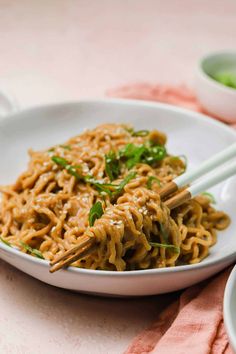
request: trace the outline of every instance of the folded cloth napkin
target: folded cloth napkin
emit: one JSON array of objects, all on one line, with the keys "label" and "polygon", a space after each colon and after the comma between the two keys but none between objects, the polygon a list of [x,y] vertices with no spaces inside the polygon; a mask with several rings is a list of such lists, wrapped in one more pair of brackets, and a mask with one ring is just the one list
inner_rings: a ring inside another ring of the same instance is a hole
[{"label": "folded cloth napkin", "polygon": [[[149,353],[162,354],[233,354],[228,341],[223,322],[223,301],[224,289],[231,269],[229,269],[208,280],[187,289],[161,314],[153,325],[135,338],[127,350],[125,354],[145,354]],[[199,112],[206,113],[197,100],[191,90],[184,86],[175,87],[163,85],[152,85],[143,83],[125,86],[117,89],[108,91],[109,96],[157,101],[173,104],[194,110]]]},{"label": "folded cloth napkin", "polygon": [[135,338],[127,350],[125,354],[144,354],[148,353],[163,354],[233,354],[228,341],[223,322],[222,308],[224,289],[230,272],[228,268],[227,270],[212,278],[212,279],[191,287],[184,291],[177,301],[173,303],[162,313],[154,324]]}]

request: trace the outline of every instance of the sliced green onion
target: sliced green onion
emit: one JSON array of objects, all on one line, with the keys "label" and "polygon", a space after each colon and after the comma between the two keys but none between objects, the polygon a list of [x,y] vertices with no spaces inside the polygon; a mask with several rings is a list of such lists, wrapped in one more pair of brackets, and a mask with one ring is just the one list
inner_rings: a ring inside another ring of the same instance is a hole
[{"label": "sliced green onion", "polygon": [[171,159],[174,160],[181,160],[184,164],[184,168],[182,173],[184,173],[186,171],[188,162],[187,159],[188,158],[184,155],[181,155],[177,156],[171,156]]},{"label": "sliced green onion", "polygon": [[148,148],[145,155],[146,155],[144,159],[144,163],[146,163],[150,165],[163,159],[166,157],[166,150],[164,146],[163,146],[155,145],[157,146],[152,146]]},{"label": "sliced green onion", "polygon": [[10,247],[12,247],[12,245],[10,243],[0,236],[0,238],[1,242]]},{"label": "sliced green onion", "polygon": [[61,157],[57,156],[54,156],[51,158],[53,162],[67,170],[67,172],[75,177],[79,180],[81,180],[87,183],[94,185],[97,190],[101,193],[105,193],[109,195],[110,196],[114,196],[122,191],[124,187],[130,180],[136,176],[136,172],[133,171],[125,177],[123,181],[121,181],[119,185],[109,183],[105,183],[98,181],[92,176],[86,175],[88,176],[83,176],[78,173],[77,170],[81,166],[73,166],[69,164],[67,160]]},{"label": "sliced green onion", "polygon": [[27,244],[22,241],[20,241],[21,246],[28,252],[33,255],[37,257],[37,258],[44,259],[44,258],[41,252],[38,250],[31,247]]},{"label": "sliced green onion", "polygon": [[51,155],[55,150],[55,148],[53,147],[48,150],[49,155]]},{"label": "sliced green onion", "polygon": [[186,166],[187,166],[187,162],[188,163],[186,155],[180,155],[176,156],[171,156],[171,159],[174,160],[185,160],[183,161],[185,165]]},{"label": "sliced green onion", "polygon": [[135,133],[135,130],[132,134],[132,136],[139,137],[144,137],[148,135],[149,133],[149,131],[147,130],[141,130],[137,131]]},{"label": "sliced green onion", "polygon": [[119,156],[122,162],[126,165],[128,169],[130,169],[139,163],[143,163],[151,165],[156,162],[162,160],[166,155],[166,150],[164,146],[158,146],[160,145],[153,146],[147,145],[149,144],[143,145],[136,145],[131,143],[129,144],[128,144],[119,151]]},{"label": "sliced green onion", "polygon": [[174,245],[169,244],[165,244],[153,242],[149,242],[149,243],[152,247],[156,247],[160,248],[158,247],[169,249],[167,248],[172,249],[174,249],[172,250],[176,253],[180,253],[180,248]]},{"label": "sliced green onion", "polygon": [[104,212],[102,207],[102,203],[98,201],[98,202],[95,203],[91,208],[89,214],[89,225],[92,226],[93,226],[96,220],[100,218],[102,217],[100,216],[102,216]]},{"label": "sliced green onion", "polygon": [[152,184],[154,181],[158,183],[159,187],[161,185],[160,181],[157,177],[153,176],[149,176],[147,182],[147,187],[148,189],[152,189]]},{"label": "sliced green onion", "polygon": [[166,229],[164,225],[161,223],[160,224],[160,230],[164,240],[168,245],[169,239],[169,233]]},{"label": "sliced green onion", "polygon": [[80,167],[79,165],[73,166],[69,164],[67,160],[61,157],[57,156],[52,156],[51,158],[53,162],[54,162],[58,165],[66,169],[68,172],[70,174],[78,179],[83,179],[83,175],[82,177],[77,171],[78,167],[79,169]]},{"label": "sliced green onion", "polygon": [[145,149],[144,145],[138,146],[133,145],[135,144],[128,144],[126,146],[122,157],[125,157],[125,163],[128,169],[130,169],[136,165],[136,164],[140,163],[142,159],[142,155],[144,154],[145,150]]},{"label": "sliced green onion", "polygon": [[58,165],[65,168],[68,166],[68,161],[65,159],[61,157],[57,156],[53,156],[52,155],[51,160],[57,164]]},{"label": "sliced green onion", "polygon": [[112,194],[111,188],[112,184],[107,184],[100,182],[96,180],[92,177],[88,176],[85,176],[84,179],[84,181],[90,184],[94,185],[95,188],[101,193],[105,193],[111,196]]},{"label": "sliced green onion", "polygon": [[137,173],[134,171],[133,171],[129,173],[124,179],[116,188],[116,192],[119,193],[124,189],[125,185],[129,183],[133,178],[135,178]]},{"label": "sliced green onion", "polygon": [[210,202],[213,204],[216,204],[216,199],[215,198],[211,193],[207,192],[202,192],[201,195],[208,197],[209,200],[210,198]]},{"label": "sliced green onion", "polygon": [[111,182],[112,181],[116,179],[117,179],[120,173],[120,162],[115,153],[116,152],[110,152],[106,155],[105,156],[105,171]]},{"label": "sliced green onion", "polygon": [[117,184],[107,183],[102,183],[93,179],[93,178],[86,177],[86,182],[93,184],[100,192],[104,192],[108,194],[109,196],[113,196],[113,197],[120,193],[121,193],[125,186],[127,184],[136,176],[136,172],[135,171],[131,171],[117,186]]},{"label": "sliced green onion", "polygon": [[124,130],[128,132],[128,133],[132,135],[134,131],[134,129],[133,128],[129,128],[125,126],[124,125]]}]

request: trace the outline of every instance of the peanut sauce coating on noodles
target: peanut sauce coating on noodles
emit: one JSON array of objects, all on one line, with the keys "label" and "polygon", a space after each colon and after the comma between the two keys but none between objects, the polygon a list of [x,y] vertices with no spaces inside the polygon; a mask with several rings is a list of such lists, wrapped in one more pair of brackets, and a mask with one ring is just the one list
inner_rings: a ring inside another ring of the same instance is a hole
[{"label": "peanut sauce coating on noodles", "polygon": [[[166,267],[197,263],[208,255],[210,247],[217,242],[216,231],[225,229],[231,223],[226,213],[214,209],[208,196],[204,195],[198,196],[171,212],[160,200],[158,189],[185,171],[186,165],[181,157],[170,155],[166,150],[166,135],[156,130],[135,132],[130,125],[104,124],[71,139],[64,144],[55,146],[48,150],[34,152],[30,150],[28,168],[13,185],[0,187],[2,198],[0,206],[0,240],[31,255],[51,261],[77,244],[83,235],[95,238],[97,248],[82,260],[74,262],[73,266],[90,269],[119,271]],[[101,206],[100,215],[91,215],[91,209],[98,201]]]}]

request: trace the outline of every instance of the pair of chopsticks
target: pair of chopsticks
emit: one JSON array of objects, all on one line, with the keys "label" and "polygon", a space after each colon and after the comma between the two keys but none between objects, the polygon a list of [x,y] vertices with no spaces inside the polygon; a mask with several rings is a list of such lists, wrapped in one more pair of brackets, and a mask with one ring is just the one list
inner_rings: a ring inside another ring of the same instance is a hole
[{"label": "pair of chopsticks", "polygon": [[58,270],[71,264],[72,263],[81,259],[93,252],[96,248],[95,240],[94,238],[83,235],[80,239],[80,240],[79,244],[65,252],[63,255],[50,262],[50,273],[53,273]]},{"label": "pair of chopsticks", "polygon": [[[236,142],[227,148],[205,161],[199,166],[179,176],[165,186],[159,191],[161,199],[165,198],[169,195],[179,190],[179,188],[184,187],[189,184],[192,184],[187,188],[173,197],[165,201],[165,205],[171,209],[173,209],[179,206],[193,197],[229,178],[236,174],[236,160],[225,166],[224,165],[231,160],[236,157]],[[193,184],[192,183],[199,179],[200,178],[200,180]],[[217,169],[215,168],[220,167]]]},{"label": "pair of chopsticks", "polygon": [[[181,205],[195,196],[236,174],[236,159],[228,165],[222,166],[234,158],[236,158],[236,143],[232,144],[232,145],[205,161],[199,166],[191,170],[176,178],[158,191],[162,200],[163,200],[183,187],[190,184],[190,186],[174,196],[164,201],[164,203],[169,209],[173,209]],[[74,262],[83,258],[94,251],[97,246],[94,239],[85,235],[80,238],[80,243],[63,254],[50,263],[51,266],[50,271],[52,273],[60,269],[69,265]]]}]

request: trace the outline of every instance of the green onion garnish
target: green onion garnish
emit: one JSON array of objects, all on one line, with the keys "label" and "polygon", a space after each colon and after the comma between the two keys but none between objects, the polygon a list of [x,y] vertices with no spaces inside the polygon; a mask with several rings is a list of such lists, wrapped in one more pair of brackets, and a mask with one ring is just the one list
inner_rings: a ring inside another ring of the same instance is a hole
[{"label": "green onion garnish", "polygon": [[168,244],[169,237],[169,233],[166,229],[164,225],[161,223],[160,224],[160,231],[163,237],[164,241]]},{"label": "green onion garnish", "polygon": [[38,250],[31,247],[27,244],[21,241],[20,242],[21,246],[28,252],[33,255],[37,257],[37,258],[44,259],[44,258],[41,252]]},{"label": "green onion garnish", "polygon": [[53,156],[52,158],[51,156],[52,161],[54,162],[58,165],[66,169],[68,172],[70,174],[78,179],[83,179],[83,178],[79,173],[78,175],[77,169],[81,167],[79,165],[75,166],[70,165],[67,160],[61,157],[57,156]]},{"label": "green onion garnish", "polygon": [[210,198],[210,202],[213,204],[216,204],[216,199],[215,198],[211,193],[207,192],[202,192],[201,195],[208,197],[209,200]]},{"label": "green onion garnish", "polygon": [[102,218],[100,217],[102,216],[104,212],[102,207],[102,203],[98,201],[98,202],[95,203],[91,208],[89,214],[89,225],[92,226],[94,225],[96,219]]},{"label": "green onion garnish", "polygon": [[177,156],[171,156],[171,159],[174,160],[182,160],[184,163],[186,167],[188,162],[187,160],[187,157],[184,155],[181,155]]},{"label": "green onion garnish", "polygon": [[131,179],[132,181],[133,177],[134,179],[137,173],[134,171],[133,171],[131,172],[125,177],[123,181],[121,181],[119,185],[116,186],[116,193],[118,193],[122,192],[123,188],[124,190],[125,185],[129,183]]},{"label": "green onion garnish", "polygon": [[1,242],[10,247],[12,247],[12,245],[7,241],[0,236],[0,238]]},{"label": "green onion garnish", "polygon": [[112,181],[116,179],[117,179],[120,173],[120,162],[115,153],[116,152],[110,152],[106,155],[105,156],[105,171],[111,182]]},{"label": "green onion garnish", "polygon": [[136,164],[141,162],[142,156],[145,151],[145,149],[144,145],[137,146],[131,143],[129,144],[127,144],[124,148],[119,151],[119,156],[121,159],[126,165],[128,169],[130,169],[136,165]]},{"label": "green onion garnish", "polygon": [[105,193],[109,195],[110,197],[112,194],[112,190],[111,190],[113,186],[112,184],[108,184],[98,181],[91,176],[86,176],[83,178],[84,182],[88,183],[92,185],[101,193]]},{"label": "green onion garnish", "polygon": [[145,162],[150,165],[156,162],[162,160],[165,156],[166,158],[166,151],[165,147],[157,145],[158,146],[153,146],[148,148],[145,154],[144,162]]},{"label": "green onion garnish", "polygon": [[161,185],[160,181],[157,177],[153,176],[149,176],[147,182],[147,187],[148,189],[152,189],[152,184],[154,181],[158,183],[159,187]]},{"label": "green onion garnish", "polygon": [[153,247],[158,247],[173,249],[174,252],[176,253],[180,253],[180,248],[174,245],[169,244],[165,244],[153,242],[149,242],[149,244]]},{"label": "green onion garnish", "polygon": [[130,180],[136,176],[136,172],[132,172],[125,177],[123,181],[121,181],[119,185],[109,183],[105,183],[98,181],[92,176],[86,175],[88,176],[83,176],[78,173],[77,169],[81,167],[79,165],[73,166],[69,164],[67,160],[58,156],[55,156],[51,157],[51,160],[61,167],[67,170],[67,172],[79,180],[94,185],[97,190],[102,193],[103,192],[109,195],[110,196],[115,196],[121,192],[125,186]]},{"label": "green onion garnish", "polygon": [[144,163],[150,165],[154,164],[154,163],[163,159],[166,155],[166,150],[164,146],[160,146],[158,145],[154,146],[142,145],[135,145],[131,143],[129,144],[128,144],[123,148],[119,151],[119,156],[122,162],[124,162],[128,169],[130,169],[139,163]]},{"label": "green onion garnish", "polygon": [[141,130],[137,131],[135,133],[135,131],[130,135],[134,136],[139,137],[144,137],[148,135],[149,133],[149,131],[147,130]]},{"label": "green onion garnish", "polygon": [[51,153],[55,151],[55,148],[53,147],[49,149],[48,152]]},{"label": "green onion garnish", "polygon": [[86,179],[87,182],[93,184],[100,192],[104,192],[108,194],[111,197],[115,197],[122,192],[126,184],[127,184],[135,177],[137,173],[135,171],[131,171],[119,184],[106,183],[102,183],[92,179]]},{"label": "green onion garnish", "polygon": [[60,147],[66,150],[70,150],[69,151],[71,150],[71,146],[69,145],[59,145]]},{"label": "green onion garnish", "polygon": [[134,129],[133,128],[129,128],[125,126],[124,125],[124,130],[128,132],[128,133],[132,135],[134,131]]}]

